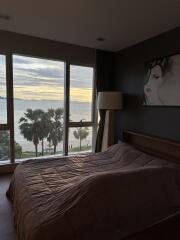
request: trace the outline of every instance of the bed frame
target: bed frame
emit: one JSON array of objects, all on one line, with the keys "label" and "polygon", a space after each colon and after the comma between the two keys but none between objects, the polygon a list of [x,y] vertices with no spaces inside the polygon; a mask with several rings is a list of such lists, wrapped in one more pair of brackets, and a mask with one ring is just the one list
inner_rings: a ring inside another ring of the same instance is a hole
[{"label": "bed frame", "polygon": [[123,134],[123,141],[127,142],[127,143],[131,144],[140,150],[146,153],[153,155],[157,157],[163,158],[170,161],[175,161],[180,163],[180,142],[177,142],[170,140],[160,138],[139,133],[131,131],[124,131]]},{"label": "bed frame", "polygon": [[[123,141],[127,142],[127,143],[131,144],[140,150],[146,153],[162,158],[180,163],[180,142],[177,142],[165,139],[160,138],[139,133],[131,131],[123,131]],[[124,240],[161,240],[159,239],[168,240],[180,240],[180,210],[174,214],[157,222],[143,230],[123,239]]]}]

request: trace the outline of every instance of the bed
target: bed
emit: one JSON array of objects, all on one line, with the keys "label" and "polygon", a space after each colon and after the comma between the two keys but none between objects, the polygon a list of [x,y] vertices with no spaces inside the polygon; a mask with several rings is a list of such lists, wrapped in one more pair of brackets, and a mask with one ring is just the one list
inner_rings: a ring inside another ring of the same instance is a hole
[{"label": "bed", "polygon": [[180,208],[180,144],[128,131],[124,133],[124,142],[111,147],[105,152],[81,156],[75,156],[56,158],[29,160],[18,165],[13,175],[7,195],[13,203],[15,225],[17,229],[18,240],[87,240],[106,239],[117,240],[127,238],[138,232],[142,232],[146,229],[176,213]]}]

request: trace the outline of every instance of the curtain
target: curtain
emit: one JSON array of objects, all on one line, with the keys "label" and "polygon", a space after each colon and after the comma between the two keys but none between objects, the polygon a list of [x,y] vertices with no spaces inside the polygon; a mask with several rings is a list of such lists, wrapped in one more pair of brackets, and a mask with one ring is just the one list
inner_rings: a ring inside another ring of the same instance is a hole
[{"label": "curtain", "polygon": [[[109,91],[113,90],[114,69],[115,57],[115,53],[101,50],[96,50],[96,86],[97,96],[99,91]],[[95,152],[100,152],[102,147],[103,134],[104,130],[105,117],[106,111],[104,110],[100,110],[99,112],[100,120],[99,122],[97,136],[96,141]]]}]

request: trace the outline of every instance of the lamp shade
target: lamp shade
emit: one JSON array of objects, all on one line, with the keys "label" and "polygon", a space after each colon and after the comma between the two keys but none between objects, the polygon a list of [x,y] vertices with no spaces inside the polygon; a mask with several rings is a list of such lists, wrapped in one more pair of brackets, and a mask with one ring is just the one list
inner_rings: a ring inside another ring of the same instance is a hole
[{"label": "lamp shade", "polygon": [[118,110],[122,109],[122,93],[120,92],[99,92],[98,97],[98,103],[97,105],[98,109],[114,110]]}]

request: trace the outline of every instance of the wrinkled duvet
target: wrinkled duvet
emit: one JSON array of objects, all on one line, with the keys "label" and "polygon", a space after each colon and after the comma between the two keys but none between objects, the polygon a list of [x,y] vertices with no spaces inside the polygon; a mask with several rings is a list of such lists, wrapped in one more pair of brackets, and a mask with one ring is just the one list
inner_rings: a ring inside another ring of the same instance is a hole
[{"label": "wrinkled duvet", "polygon": [[105,152],[84,156],[75,156],[36,160],[30,160],[19,164],[14,173],[7,193],[13,203],[15,222],[17,229],[18,240],[94,240],[99,239],[118,240],[135,232],[142,230],[148,226],[180,209],[180,169],[178,165],[143,153],[129,145],[123,143],[112,146]]}]

